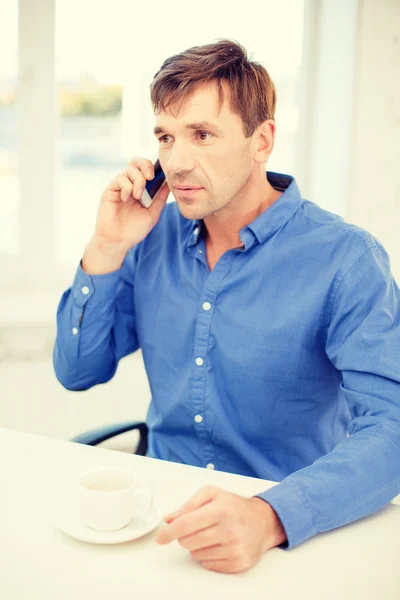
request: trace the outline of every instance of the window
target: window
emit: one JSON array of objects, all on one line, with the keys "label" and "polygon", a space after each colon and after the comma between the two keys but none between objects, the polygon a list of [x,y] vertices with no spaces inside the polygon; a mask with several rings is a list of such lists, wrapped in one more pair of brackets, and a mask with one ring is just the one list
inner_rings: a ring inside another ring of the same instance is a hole
[{"label": "window", "polygon": [[66,264],[76,265],[93,232],[98,204],[102,191],[113,177],[123,170],[131,157],[139,154],[152,159],[158,149],[152,133],[153,116],[150,104],[149,86],[154,75],[166,58],[191,46],[205,44],[224,37],[235,39],[246,47],[251,56],[265,65],[274,80],[278,95],[276,144],[268,169],[294,173],[295,168],[294,143],[298,117],[297,86],[302,54],[303,2],[298,0],[275,1],[253,0],[250,12],[231,13],[226,19],[226,8],[211,0],[201,2],[202,15],[213,17],[195,21],[188,15],[187,27],[177,26],[176,16],[188,14],[187,2],[180,0],[153,4],[152,13],[156,15],[150,26],[146,16],[141,16],[138,7],[129,0],[115,0],[111,3],[74,0],[57,0],[56,21],[56,74],[61,124],[59,130],[59,172],[56,208],[56,259]]},{"label": "window", "polygon": [[250,11],[226,15],[226,10],[213,0],[204,0],[201,4],[202,18],[187,17],[187,27],[178,26],[176,16],[188,14],[187,3],[182,0],[152,3],[151,27],[144,7],[142,17],[139,8],[129,0],[100,3],[94,0],[40,0],[41,19],[37,19],[37,6],[30,0],[3,0],[0,27],[0,258],[5,289],[10,282],[15,288],[59,291],[69,284],[86,245],[93,233],[100,195],[110,179],[122,170],[133,155],[142,155],[152,158],[158,149],[152,132],[153,118],[149,96],[149,84],[165,58],[194,45],[209,43],[220,38],[235,39],[246,47],[251,57],[266,66],[276,84],[278,95],[276,144],[268,169],[296,173],[294,142],[298,119],[297,89],[302,53],[303,18],[304,3],[300,0],[253,0]]}]

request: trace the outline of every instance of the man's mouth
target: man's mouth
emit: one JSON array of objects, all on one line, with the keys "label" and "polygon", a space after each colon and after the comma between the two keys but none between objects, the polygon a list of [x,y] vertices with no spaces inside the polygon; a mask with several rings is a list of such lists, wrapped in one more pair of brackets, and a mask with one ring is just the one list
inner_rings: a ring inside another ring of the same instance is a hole
[{"label": "man's mouth", "polygon": [[201,187],[197,186],[175,186],[176,189],[181,190],[187,191],[188,190],[197,190],[202,189]]},{"label": "man's mouth", "polygon": [[203,190],[203,188],[201,187],[195,186],[197,187],[191,186],[175,186],[175,193],[179,198],[179,196],[184,199],[189,199],[187,198],[195,197],[198,193],[199,192]]}]

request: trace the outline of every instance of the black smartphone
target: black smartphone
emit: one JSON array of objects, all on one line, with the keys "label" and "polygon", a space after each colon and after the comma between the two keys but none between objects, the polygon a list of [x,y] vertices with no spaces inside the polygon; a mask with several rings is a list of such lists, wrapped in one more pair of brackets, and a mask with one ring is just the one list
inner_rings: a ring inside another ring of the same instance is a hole
[{"label": "black smartphone", "polygon": [[154,170],[155,174],[154,178],[146,183],[145,189],[141,199],[140,198],[140,203],[146,208],[150,207],[155,196],[165,180],[165,175],[161,167],[159,160],[157,159],[154,164]]}]

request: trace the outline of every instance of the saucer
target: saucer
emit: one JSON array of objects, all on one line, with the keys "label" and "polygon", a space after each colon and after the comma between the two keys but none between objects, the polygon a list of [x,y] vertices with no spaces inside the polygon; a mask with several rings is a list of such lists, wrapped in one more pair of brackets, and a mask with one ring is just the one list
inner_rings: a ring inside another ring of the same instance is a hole
[{"label": "saucer", "polygon": [[73,513],[68,515],[59,515],[55,523],[56,527],[71,537],[87,542],[97,544],[116,544],[130,541],[141,537],[153,530],[160,522],[162,518],[162,514],[160,508],[154,508],[144,517],[134,519],[122,529],[110,532],[103,532],[92,529],[81,522],[77,513]]}]

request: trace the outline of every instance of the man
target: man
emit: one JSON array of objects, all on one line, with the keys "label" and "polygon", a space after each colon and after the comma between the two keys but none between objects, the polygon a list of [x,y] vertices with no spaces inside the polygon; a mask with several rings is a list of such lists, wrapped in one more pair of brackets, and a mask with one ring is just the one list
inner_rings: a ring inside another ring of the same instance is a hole
[{"label": "man", "polygon": [[[202,489],[174,514],[166,517],[167,526],[157,533],[161,545],[176,540],[208,569],[234,573],[250,568],[267,549],[280,545],[289,549],[320,532],[330,530],[378,510],[400,492],[400,293],[392,277],[386,252],[370,234],[302,199],[294,178],[264,171],[274,143],[275,88],[264,67],[248,60],[244,48],[228,40],[194,48],[166,60],[151,85],[160,161],[167,179],[149,210],[139,203],[146,181],[154,177],[151,161],[135,158],[102,194],[94,235],[86,248],[72,287],[64,293],[58,311],[58,331],[53,360],[59,381],[68,389],[82,390],[111,379],[121,358],[141,347],[152,393],[147,420],[149,428],[148,456],[278,481],[278,485],[254,498],[243,498],[211,486]],[[170,190],[177,202],[165,204]]]}]

